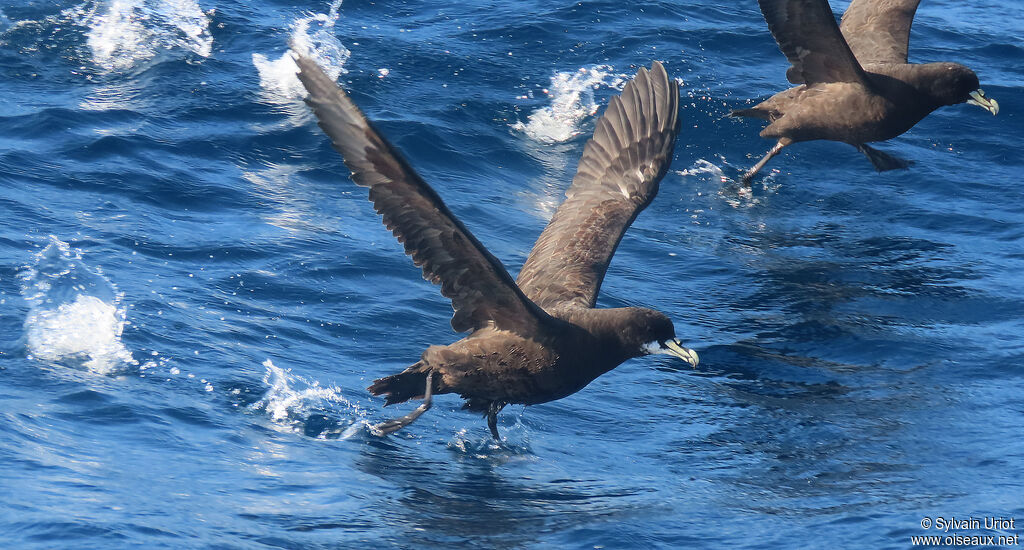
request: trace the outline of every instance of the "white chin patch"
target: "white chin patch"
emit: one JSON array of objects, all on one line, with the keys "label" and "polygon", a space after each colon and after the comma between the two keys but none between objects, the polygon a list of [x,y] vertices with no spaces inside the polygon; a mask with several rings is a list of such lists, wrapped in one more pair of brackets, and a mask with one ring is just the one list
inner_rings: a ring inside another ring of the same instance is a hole
[{"label": "white chin patch", "polygon": [[643,345],[641,349],[648,354],[665,354],[669,353],[667,349],[663,348],[660,342],[656,341],[653,341]]}]

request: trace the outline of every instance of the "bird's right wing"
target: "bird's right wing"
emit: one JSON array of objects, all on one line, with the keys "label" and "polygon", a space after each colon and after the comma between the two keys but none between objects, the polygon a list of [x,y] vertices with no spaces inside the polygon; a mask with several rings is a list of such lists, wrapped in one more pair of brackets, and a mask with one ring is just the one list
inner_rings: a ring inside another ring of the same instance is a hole
[{"label": "bird's right wing", "polygon": [[298,77],[310,95],[305,99],[335,148],[341,153],[355,183],[369,189],[369,196],[384,223],[405,247],[405,251],[423,271],[424,278],[441,285],[441,293],[451,299],[455,312],[450,324],[456,331],[463,332],[492,325],[526,335],[551,318],[543,310],[526,298],[505,269],[449,210],[436,193],[420,178],[399,153],[375,128],[341,88],[311,59],[300,55],[296,60],[300,69]]},{"label": "bird's right wing", "polygon": [[827,0],[758,0],[761,10],[773,36],[792,66],[787,72],[787,78],[791,83],[812,85],[820,83],[839,82],[867,83],[864,72],[840,31]]},{"label": "bird's right wing", "polygon": [[641,68],[635,78],[626,85],[620,97],[613,97],[596,125],[594,136],[587,142],[572,184],[566,193],[566,197],[535,244],[518,277],[518,284],[530,299],[544,308],[560,305],[593,307],[608,265],[624,233],[635,218],[653,199],[673,157],[674,146],[679,129],[679,85],[669,78],[663,66],[655,60],[651,71]]},{"label": "bird's right wing", "polygon": [[920,0],[853,0],[843,16],[840,28],[851,49],[861,63],[907,63],[910,32],[911,26]]}]

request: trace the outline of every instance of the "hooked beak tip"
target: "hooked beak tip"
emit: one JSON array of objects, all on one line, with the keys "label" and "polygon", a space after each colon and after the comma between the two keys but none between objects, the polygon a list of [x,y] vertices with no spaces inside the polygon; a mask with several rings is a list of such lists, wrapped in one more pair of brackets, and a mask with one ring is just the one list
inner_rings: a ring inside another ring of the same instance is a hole
[{"label": "hooked beak tip", "polygon": [[997,115],[999,111],[999,103],[994,99],[989,98],[984,94],[983,90],[979,89],[970,93],[970,99],[968,99],[967,103],[981,107],[991,112],[993,116]]},{"label": "hooked beak tip", "polygon": [[699,363],[699,357],[696,351],[685,347],[676,339],[665,341],[665,346],[669,353],[687,362],[695,369]]}]

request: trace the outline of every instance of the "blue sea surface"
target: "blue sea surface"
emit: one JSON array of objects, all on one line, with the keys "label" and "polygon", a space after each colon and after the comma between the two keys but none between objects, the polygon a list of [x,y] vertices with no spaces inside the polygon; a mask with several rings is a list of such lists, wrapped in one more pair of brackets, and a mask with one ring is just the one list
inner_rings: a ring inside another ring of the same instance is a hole
[{"label": "blue sea surface", "polygon": [[[255,1],[218,3],[213,0],[19,0],[0,8],[0,497],[0,539],[4,548],[738,548],[911,548],[914,535],[1012,535],[1024,530],[1024,87],[1024,2],[925,0],[912,27],[911,61],[959,61],[975,69],[987,94],[1002,104],[998,117],[969,105],[943,108],[880,149],[915,162],[911,170],[877,173],[852,146],[830,142],[798,143],[773,160],[745,194],[735,181],[772,144],[757,137],[763,123],[726,116],[784,88],[786,66],[754,1],[596,2]],[[409,411],[412,404],[386,408],[364,388],[416,361],[426,345],[452,343],[451,305],[401,251],[308,113],[287,52],[290,43],[310,49],[479,239],[515,274],[567,188],[599,110],[638,69],[658,58],[682,83],[682,133],[659,195],[626,234],[603,283],[600,307],[653,306],[674,319],[678,337],[701,354],[699,369],[663,356],[632,359],[568,398],[534,407],[511,406],[499,415],[502,444],[492,441],[483,418],[460,410],[462,400],[446,394],[412,426],[385,439],[368,426]],[[923,521],[1015,517],[1013,529],[924,529]]]}]

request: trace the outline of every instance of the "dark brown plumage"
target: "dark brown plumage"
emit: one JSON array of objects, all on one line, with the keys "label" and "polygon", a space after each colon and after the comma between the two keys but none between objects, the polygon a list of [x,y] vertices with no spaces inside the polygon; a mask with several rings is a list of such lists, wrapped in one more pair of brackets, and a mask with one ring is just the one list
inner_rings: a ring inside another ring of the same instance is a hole
[{"label": "dark brown plumage", "polygon": [[797,86],[779,93],[752,108],[734,111],[732,115],[760,118],[771,123],[760,133],[762,137],[777,140],[776,145],[742,178],[745,183],[785,146],[799,141],[828,140],[849,143],[865,154],[878,171],[908,167],[909,163],[869,147],[865,143],[887,140],[904,133],[938,107],[967,102],[984,107],[994,114],[998,113],[998,102],[984,96],[975,73],[965,66],[949,62],[910,64],[907,57],[910,27],[920,0],[853,0],[838,26],[827,0],[759,0],[759,4],[773,36],[791,64],[786,79]]},{"label": "dark brown plumage", "polygon": [[629,225],[654,197],[670,163],[678,130],[678,87],[656,61],[650,71],[642,68],[619,96],[613,98],[589,140],[566,199],[540,237],[516,281],[453,214],[339,87],[310,58],[298,57],[299,77],[309,94],[306,100],[350,170],[353,182],[368,189],[371,202],[428,280],[440,284],[442,294],[451,299],[455,311],[451,324],[456,331],[471,333],[453,344],[428,347],[417,362],[401,373],[375,380],[368,391],[387,397],[386,405],[423,397],[425,402],[410,415],[376,426],[385,434],[402,428],[429,408],[432,394],[457,393],[466,400],[464,408],[486,414],[492,435],[497,439],[496,415],[507,403],[537,404],[568,396],[629,358],[654,353],[669,353],[697,365],[697,355],[676,341],[673,324],[664,314],[645,308],[593,309],[610,258]]}]

